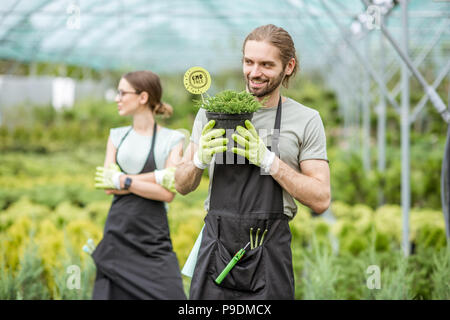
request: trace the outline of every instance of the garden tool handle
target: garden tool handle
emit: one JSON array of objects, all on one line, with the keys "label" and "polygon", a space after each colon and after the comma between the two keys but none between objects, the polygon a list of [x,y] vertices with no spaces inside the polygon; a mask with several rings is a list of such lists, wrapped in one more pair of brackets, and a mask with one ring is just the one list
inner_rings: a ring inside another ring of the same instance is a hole
[{"label": "garden tool handle", "polygon": [[242,257],[245,253],[245,249],[247,248],[250,243],[249,241],[245,247],[240,249],[234,256],[230,261],[228,264],[220,274],[215,280],[216,284],[220,284],[226,276],[236,264]]}]

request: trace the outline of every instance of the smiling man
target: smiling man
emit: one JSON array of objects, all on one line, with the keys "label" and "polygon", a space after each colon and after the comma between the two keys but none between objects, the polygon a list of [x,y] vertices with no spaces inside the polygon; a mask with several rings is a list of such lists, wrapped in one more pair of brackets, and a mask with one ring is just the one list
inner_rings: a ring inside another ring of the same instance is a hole
[{"label": "smiling man", "polygon": [[[182,195],[197,189],[204,169],[209,166],[210,185],[205,207],[207,213],[190,290],[190,299],[294,299],[294,282],[291,249],[291,235],[288,222],[295,216],[297,209],[294,198],[317,213],[325,212],[330,203],[330,184],[325,132],[319,113],[287,97],[281,96],[281,86],[287,87],[290,77],[294,76],[298,68],[298,62],[292,37],[283,29],[270,24],[256,28],[248,35],[243,44],[243,72],[247,90],[265,105],[254,114],[252,121],[246,121],[245,127],[238,126],[232,137],[238,144],[231,151],[246,159],[245,165],[241,162],[220,164],[215,162],[214,154],[225,151],[224,143],[231,143],[223,136],[224,130],[213,128],[214,123],[207,123],[205,111],[201,108],[195,120],[191,141],[182,162],[177,168],[175,176],[175,187]],[[246,251],[221,282],[216,280],[239,249],[248,245]]]}]

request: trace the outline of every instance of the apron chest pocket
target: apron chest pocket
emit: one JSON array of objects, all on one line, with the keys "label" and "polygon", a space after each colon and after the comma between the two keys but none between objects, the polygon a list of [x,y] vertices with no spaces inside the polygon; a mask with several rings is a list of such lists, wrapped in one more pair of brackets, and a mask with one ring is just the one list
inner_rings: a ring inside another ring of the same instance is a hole
[{"label": "apron chest pocket", "polygon": [[[248,249],[244,255],[226,276],[219,286],[229,289],[252,292],[256,292],[265,287],[265,282],[264,249],[263,245],[252,250]],[[235,253],[230,254],[221,241],[217,240],[212,253],[208,270],[211,277],[215,280],[232,259]]]}]

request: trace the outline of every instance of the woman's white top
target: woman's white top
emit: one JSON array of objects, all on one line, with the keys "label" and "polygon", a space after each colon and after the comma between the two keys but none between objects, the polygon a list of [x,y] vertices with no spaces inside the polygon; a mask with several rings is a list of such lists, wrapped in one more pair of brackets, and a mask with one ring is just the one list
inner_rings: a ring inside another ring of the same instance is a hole
[{"label": "woman's white top", "polygon": [[[117,160],[123,171],[128,174],[138,174],[142,170],[144,166],[151,148],[152,136],[144,136],[139,134],[132,128],[121,145],[117,155]],[[166,161],[172,149],[186,137],[181,132],[167,128],[161,127],[157,132],[154,150],[154,155],[156,166],[158,170],[164,169]],[[110,137],[115,148],[117,148],[121,140],[130,129],[132,126],[124,126],[126,127],[121,127],[110,129]]]}]

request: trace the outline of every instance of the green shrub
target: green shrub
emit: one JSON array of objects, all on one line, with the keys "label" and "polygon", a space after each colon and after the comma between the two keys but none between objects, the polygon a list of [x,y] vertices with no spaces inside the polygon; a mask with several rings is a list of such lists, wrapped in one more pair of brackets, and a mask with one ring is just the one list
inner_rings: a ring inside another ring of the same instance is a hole
[{"label": "green shrub", "polygon": [[25,217],[29,218],[36,223],[49,216],[51,211],[48,207],[40,204],[34,203],[28,198],[23,195],[19,200],[15,202],[6,210],[0,212],[0,231],[5,230],[11,226],[14,222],[21,217]]},{"label": "green shrub", "polygon": [[380,292],[377,292],[376,299],[385,300],[410,300],[414,298],[414,294],[412,289],[413,279],[413,273],[411,273],[408,267],[408,258],[403,257],[402,253],[400,251],[396,256],[394,262],[395,267],[392,269],[382,269],[382,282]]},{"label": "green shrub", "polygon": [[432,277],[433,288],[432,299],[445,300],[450,300],[450,283],[449,279],[450,273],[450,248],[446,247],[434,253],[433,257],[434,271]]},{"label": "green shrub", "polygon": [[338,294],[336,290],[336,284],[340,271],[340,267],[335,264],[335,258],[327,247],[319,244],[313,235],[312,242],[312,247],[310,251],[304,251],[304,258],[305,260],[303,274],[304,291],[303,299],[310,300],[325,300],[336,299],[338,298]]},{"label": "green shrub", "polygon": [[256,100],[254,96],[249,93],[245,91],[239,92],[228,90],[222,92],[215,95],[216,96],[209,97],[204,100],[196,100],[195,103],[197,107],[204,108],[206,111],[232,114],[251,113],[257,111],[262,105]]},{"label": "green shrub", "polygon": [[41,258],[39,257],[37,249],[35,245],[29,245],[20,260],[20,265],[17,274],[15,274],[9,269],[2,267],[0,275],[0,299],[5,299],[12,300],[16,299],[21,300],[41,300],[50,298],[50,294],[45,283],[44,275],[44,271]]}]

